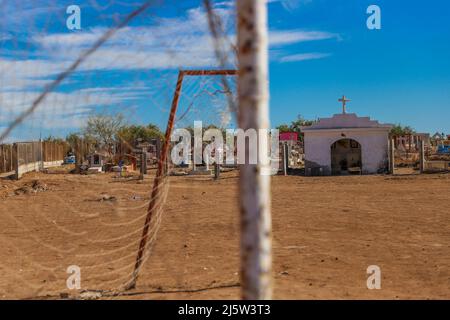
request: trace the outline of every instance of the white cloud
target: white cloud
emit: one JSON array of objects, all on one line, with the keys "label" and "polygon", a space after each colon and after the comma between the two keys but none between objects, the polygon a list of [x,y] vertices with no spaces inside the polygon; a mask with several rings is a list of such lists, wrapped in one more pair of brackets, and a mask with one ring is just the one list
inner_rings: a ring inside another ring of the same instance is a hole
[{"label": "white cloud", "polygon": [[[116,105],[126,107],[125,103],[141,97],[146,94],[145,90],[140,91],[136,90],[131,91],[119,90],[122,88],[98,88],[99,90],[82,89],[68,93],[54,92],[50,93],[39,106],[39,107],[32,115],[30,119],[35,123],[39,123],[44,128],[74,128],[79,127],[92,112],[97,108],[103,106],[108,107]],[[27,92],[0,92],[0,122],[6,123],[11,121],[29,107],[41,92]]]},{"label": "white cloud", "polygon": [[[207,18],[202,7],[188,10],[185,17],[167,18],[156,19],[151,26],[127,27],[120,30],[80,66],[78,71],[108,70],[166,69],[212,67],[217,65],[213,44],[208,25]],[[4,72],[3,79],[11,79],[2,90],[12,90],[30,86],[41,87],[49,81],[41,79],[53,76],[61,72],[83,52],[105,33],[107,29],[102,26],[77,32],[50,34],[35,34],[31,39],[39,49],[40,59],[19,60],[13,61],[0,58],[0,69]],[[320,31],[295,30],[272,30],[269,34],[269,43],[271,47],[278,47],[308,41],[314,41],[340,38],[337,34]],[[227,39],[231,44],[235,43],[234,22],[234,15],[229,0],[216,5],[216,12],[222,19]],[[231,66],[235,65],[234,56],[231,49],[228,54]]]},{"label": "white cloud", "polygon": [[289,11],[293,11],[299,8],[303,5],[304,5],[308,4],[312,2],[312,0],[267,0],[268,3],[277,3],[275,2],[281,3],[281,4],[285,10]]},{"label": "white cloud", "polygon": [[2,32],[0,30],[0,42],[3,41],[10,40],[12,39],[12,35],[10,33]]},{"label": "white cloud", "polygon": [[[163,18],[155,19],[150,26],[129,26],[120,30],[99,49],[80,65],[77,71],[88,72],[93,75],[99,70],[116,70],[120,71],[141,70],[164,70],[168,69],[212,67],[217,66],[212,37],[211,39],[207,18],[202,7],[187,10],[186,15],[173,18]],[[0,84],[0,125],[10,121],[22,111],[29,107],[42,89],[56,75],[62,72],[83,52],[99,39],[108,30],[102,26],[75,32],[44,34],[40,33],[30,34],[31,44],[37,47],[36,55],[38,59],[8,59],[0,57]],[[86,116],[99,106],[106,106],[125,103],[149,93],[148,86],[132,79],[115,87],[95,87],[95,77],[88,76],[83,84],[85,88],[69,93],[56,92],[50,94],[39,107],[32,118],[41,120],[43,127],[77,127],[85,121]],[[269,45],[274,48],[310,41],[317,41],[331,39],[339,39],[339,35],[328,32],[291,29],[289,30],[270,30],[269,35]],[[222,18],[224,32],[226,36],[224,40],[230,43],[230,50],[228,54],[230,66],[235,66],[235,58],[231,46],[236,42],[233,1],[224,1],[215,5],[215,12]],[[285,62],[324,58],[327,54],[309,53],[283,56],[277,55],[273,59]],[[67,78],[64,83],[74,80]]]},{"label": "white cloud", "polygon": [[314,41],[332,39],[339,39],[339,35],[333,33],[318,31],[287,30],[285,31],[275,30],[277,31],[270,31],[269,36],[269,44],[272,46],[288,45],[291,44],[304,42],[309,41]]},{"label": "white cloud", "polygon": [[[132,69],[170,69],[182,67],[213,67],[217,65],[215,57],[213,43],[210,33],[206,16],[202,8],[188,9],[186,17],[168,18],[162,18],[155,20],[153,25],[136,27],[126,27],[120,30],[81,65],[79,70]],[[72,33],[50,34],[41,34],[33,36],[33,41],[40,46],[42,53],[53,60],[74,60],[106,32],[107,28],[94,28],[87,31]],[[224,22],[224,27],[231,40],[234,41],[233,24],[230,9],[218,8],[216,12]]]},{"label": "white cloud", "polygon": [[0,58],[0,68],[1,72],[0,79],[2,83],[1,90],[2,92],[9,91],[29,89],[38,89],[43,88],[44,85],[50,82],[50,80],[44,78],[58,73],[67,68],[68,63],[45,60],[34,60],[30,59],[26,60],[22,60],[4,59]]},{"label": "white cloud", "polygon": [[283,63],[286,62],[292,62],[309,60],[313,60],[325,58],[331,56],[331,54],[327,53],[303,53],[299,54],[296,54],[284,56],[279,59],[279,61]]},{"label": "white cloud", "polygon": [[[120,30],[101,48],[80,66],[80,70],[141,69],[163,69],[205,67],[213,67],[217,65],[214,50],[213,41],[210,35],[207,18],[202,7],[188,10],[185,17],[167,18],[158,18],[152,26],[126,27]],[[91,45],[106,32],[106,28],[93,28],[87,31],[57,34],[41,34],[33,37],[34,42],[42,47],[42,52],[55,60],[63,58],[73,61],[82,52]],[[308,41],[314,41],[340,38],[337,34],[319,31],[294,30],[272,30],[269,34],[269,46],[283,46]],[[237,41],[234,30],[234,13],[228,1],[216,5],[215,12],[221,17],[225,32],[225,40],[233,44]],[[231,65],[235,64],[231,45],[228,54]]]}]

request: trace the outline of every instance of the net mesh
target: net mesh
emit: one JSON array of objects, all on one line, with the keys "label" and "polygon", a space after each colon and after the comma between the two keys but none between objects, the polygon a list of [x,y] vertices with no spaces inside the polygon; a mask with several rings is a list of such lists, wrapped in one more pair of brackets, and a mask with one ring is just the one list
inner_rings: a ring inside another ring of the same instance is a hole
[{"label": "net mesh", "polygon": [[[172,259],[176,252],[160,252],[157,260],[145,268],[161,225],[166,202],[177,201],[178,194],[169,186],[170,176],[177,168],[169,161],[161,177],[161,183],[152,191],[174,94],[179,70],[203,70],[236,69],[234,38],[235,15],[233,2],[149,1],[85,1],[80,4],[81,30],[68,30],[67,20],[75,12],[68,10],[69,5],[58,1],[15,2],[3,0],[0,4],[3,19],[0,23],[0,174],[6,177],[20,169],[24,176],[19,181],[1,180],[3,187],[1,208],[2,232],[0,236],[1,271],[4,276],[0,280],[0,297],[64,297],[68,293],[80,297],[114,296],[123,294],[135,275],[136,256],[146,226],[148,226],[147,241],[141,260],[143,267],[138,270],[142,287],[160,292],[168,286],[180,290],[189,289],[189,275],[181,273],[179,268],[163,261]],[[175,128],[191,128],[195,121],[202,121],[204,127],[213,126],[224,130],[235,122],[236,77],[200,75],[185,77],[175,118]],[[179,234],[186,239],[192,231],[185,219],[194,219],[191,214],[181,220]],[[120,162],[129,170],[104,174],[90,174],[99,168],[115,170]],[[175,207],[170,209],[170,215],[186,215],[186,208]],[[152,199],[154,203],[151,220],[144,224]],[[144,160],[148,166],[144,176],[137,174]],[[77,288],[76,271],[79,266],[82,286]],[[189,203],[187,212],[195,213],[197,203]],[[160,275],[165,287],[148,276]],[[233,276],[230,281],[218,285],[228,285],[237,279]],[[71,163],[58,166],[63,161]]]}]

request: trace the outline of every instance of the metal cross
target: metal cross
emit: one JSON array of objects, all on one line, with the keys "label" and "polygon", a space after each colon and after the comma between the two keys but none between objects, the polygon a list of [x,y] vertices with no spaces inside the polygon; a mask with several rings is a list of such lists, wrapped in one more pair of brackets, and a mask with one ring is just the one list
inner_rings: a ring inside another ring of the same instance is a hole
[{"label": "metal cross", "polygon": [[343,98],[338,99],[339,102],[342,102],[343,106],[342,105],[343,109],[343,114],[346,114],[346,102],[352,101],[351,100],[346,98],[344,94],[342,97]]}]

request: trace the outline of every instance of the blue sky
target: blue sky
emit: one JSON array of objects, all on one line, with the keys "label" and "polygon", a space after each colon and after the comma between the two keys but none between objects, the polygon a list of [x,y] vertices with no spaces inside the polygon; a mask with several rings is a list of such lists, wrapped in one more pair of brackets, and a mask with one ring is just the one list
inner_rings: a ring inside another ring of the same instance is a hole
[{"label": "blue sky", "polygon": [[[307,118],[327,117],[342,110],[337,100],[343,93],[352,100],[348,105],[349,111],[385,122],[409,125],[422,132],[450,131],[450,10],[450,2],[441,0],[420,1],[392,0],[272,0],[268,2],[269,14],[270,74],[270,113],[272,126],[290,122],[300,114]],[[49,135],[63,136],[69,132],[80,130],[89,114],[123,112],[129,122],[144,124],[152,121],[164,128],[178,68],[209,68],[216,63],[201,1],[172,1],[157,3],[113,38],[74,73],[40,106],[39,110],[12,133],[8,140],[23,140]],[[139,1],[96,1],[101,5],[95,6],[93,1],[62,1],[40,0],[22,4],[12,1],[5,1],[0,29],[0,131],[35,99],[40,90],[101,35],[110,26],[137,7]],[[215,1],[215,9],[224,21],[224,27],[229,41],[235,41],[232,1]],[[194,96],[203,89],[216,90],[217,84],[203,81],[186,83],[185,97],[180,106],[180,113],[187,109]],[[66,7],[73,3],[81,6],[82,30],[70,32],[66,27]],[[374,3],[381,8],[382,30],[368,30],[366,26],[366,8]],[[204,110],[197,109],[200,119],[215,119],[220,108],[212,109],[207,116]],[[209,96],[195,103],[210,103],[216,101]],[[193,120],[196,114],[192,112],[185,122]],[[230,58],[230,67],[235,62]]]},{"label": "blue sky", "polygon": [[[324,117],[340,110],[336,98],[345,93],[352,100],[349,104],[349,110],[360,115],[367,115],[384,122],[409,124],[419,131],[431,132],[440,131],[450,132],[450,20],[448,16],[450,10],[450,2],[433,0],[426,3],[422,1],[338,0],[334,1],[312,0],[292,11],[270,10],[271,27],[281,28],[294,25],[298,28],[320,30],[340,34],[340,41],[329,40],[301,43],[288,47],[294,52],[313,52],[330,53],[328,57],[322,59],[288,63],[271,62],[272,122],[277,123],[289,120],[294,112],[300,113],[308,118]],[[371,4],[377,4],[381,8],[382,18],[382,30],[368,30],[366,26],[366,8]]]}]

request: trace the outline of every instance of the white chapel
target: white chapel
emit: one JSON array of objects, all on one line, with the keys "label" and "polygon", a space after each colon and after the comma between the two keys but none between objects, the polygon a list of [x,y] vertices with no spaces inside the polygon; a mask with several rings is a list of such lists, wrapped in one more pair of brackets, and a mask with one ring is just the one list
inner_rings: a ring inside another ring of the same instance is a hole
[{"label": "white chapel", "polygon": [[390,124],[382,124],[367,117],[358,117],[355,113],[346,113],[346,102],[350,101],[344,96],[338,101],[342,102],[343,110],[341,114],[336,114],[330,118],[322,118],[316,123],[311,126],[301,128],[304,135],[305,169],[305,175],[335,175],[358,174],[373,174],[387,172],[389,167],[389,135],[390,131],[393,126]]}]

